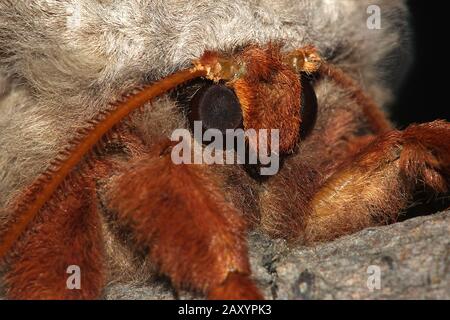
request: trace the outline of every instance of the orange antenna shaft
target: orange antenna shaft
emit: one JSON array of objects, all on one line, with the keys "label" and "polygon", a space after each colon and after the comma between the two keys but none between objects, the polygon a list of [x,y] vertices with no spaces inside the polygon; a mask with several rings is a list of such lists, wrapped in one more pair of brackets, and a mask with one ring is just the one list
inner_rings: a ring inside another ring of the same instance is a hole
[{"label": "orange antenna shaft", "polygon": [[367,96],[354,80],[340,69],[339,68],[327,63],[322,63],[320,70],[321,73],[331,78],[339,85],[345,89],[350,90],[353,97],[362,107],[365,114],[370,122],[370,123],[375,134],[380,134],[392,130],[392,126],[379,106],[375,102],[374,100]]}]

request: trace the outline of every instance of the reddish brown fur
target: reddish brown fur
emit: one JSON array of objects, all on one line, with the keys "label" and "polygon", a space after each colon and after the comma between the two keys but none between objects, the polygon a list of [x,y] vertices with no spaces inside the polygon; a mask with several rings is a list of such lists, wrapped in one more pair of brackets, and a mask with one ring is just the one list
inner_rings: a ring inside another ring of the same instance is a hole
[{"label": "reddish brown fur", "polygon": [[[7,295],[11,299],[94,299],[98,298],[105,284],[105,272],[102,236],[100,229],[100,218],[97,211],[97,204],[94,181],[90,178],[79,177],[70,181],[71,186],[65,190],[65,194],[60,194],[62,200],[48,203],[40,213],[38,219],[19,243],[14,247],[9,271],[5,279],[8,289]],[[78,265],[81,270],[81,290],[68,290],[66,283],[69,276],[66,269],[72,265]]]},{"label": "reddish brown fur", "polygon": [[[240,274],[244,285],[250,282],[246,279],[250,273],[245,237],[246,225],[243,219],[230,203],[226,202],[204,167],[173,164],[170,155],[171,142],[165,142],[154,147],[150,153],[130,161],[113,179],[109,188],[109,205],[117,214],[118,220],[131,228],[137,243],[144,248],[148,248],[151,260],[158,264],[161,272],[168,275],[177,288],[186,287],[207,293],[219,286],[223,286],[225,281],[231,272]],[[232,296],[236,299],[249,297],[262,298],[255,286],[252,291],[248,292],[243,296],[238,291]],[[233,281],[230,286],[236,286]]]},{"label": "reddish brown fur", "polygon": [[102,139],[116,126],[127,117],[135,110],[141,107],[147,102],[171,89],[176,86],[192,79],[205,75],[205,71],[189,69],[177,72],[149,86],[124,96],[125,101],[119,101],[112,105],[112,110],[101,110],[95,118],[87,121],[87,126],[79,129],[76,136],[68,144],[69,146],[52,162],[52,166],[45,171],[35,182],[30,188],[32,192],[28,192],[21,200],[20,206],[17,207],[14,224],[10,225],[7,230],[1,230],[0,237],[0,262],[7,253],[13,244],[20,236],[33,220],[40,210],[52,197],[59,187],[83,159],[87,158],[92,151],[102,143]]},{"label": "reddish brown fur", "polygon": [[270,180],[262,194],[261,205],[264,209],[261,219],[261,226],[264,231],[272,237],[277,238],[283,238],[294,241],[300,238],[302,233],[305,228],[305,219],[310,214],[311,210],[310,202],[320,180],[320,173],[313,168],[312,169],[309,163],[299,160],[286,163],[282,171]]},{"label": "reddish brown fur", "polygon": [[449,191],[450,169],[450,124],[444,121],[437,121],[419,125],[413,125],[406,129],[402,134],[403,142],[403,150],[400,159],[400,166],[407,177],[412,182],[420,182],[434,190],[443,193]]},{"label": "reddish brown fur", "polygon": [[322,63],[320,70],[322,74],[333,79],[338,84],[350,92],[355,100],[363,109],[366,117],[372,127],[373,133],[379,134],[386,132],[393,128],[377,104],[371,98],[366,95],[353,79],[352,79],[341,70],[327,63]]},{"label": "reddish brown fur", "polygon": [[243,51],[239,57],[244,61],[246,68],[246,75],[242,78],[235,81],[232,85],[240,101],[242,108],[245,129],[254,129],[257,131],[260,129],[280,129],[280,139],[279,150],[284,153],[292,151],[298,139],[298,134],[301,122],[300,113],[300,105],[301,87],[299,75],[294,73],[292,69],[283,63],[279,46],[270,45],[266,48],[254,47],[250,47]]},{"label": "reddish brown fur", "polygon": [[308,225],[305,231],[305,238],[307,242],[323,241],[332,239],[338,236],[354,232],[366,227],[393,222],[397,220],[399,213],[406,208],[416,189],[426,187],[437,193],[447,191],[450,172],[449,168],[450,142],[450,124],[443,122],[438,121],[431,123],[412,126],[403,132],[395,131],[388,132],[367,145],[359,154],[346,160],[325,183],[319,192],[313,198],[313,211],[308,220]]},{"label": "reddish brown fur", "polygon": [[[378,137],[374,140],[373,136],[358,138],[349,145],[356,145],[349,149],[348,157],[341,160],[341,164],[317,168],[315,174],[312,168],[302,168],[300,157],[288,163],[287,168],[269,183],[270,193],[268,200],[277,209],[266,212],[262,224],[266,231],[275,236],[305,243],[310,243],[331,240],[342,235],[352,233],[367,227],[389,223],[396,221],[399,213],[406,208],[417,188],[428,187],[432,192],[441,193],[448,191],[450,174],[450,125],[442,120],[431,123],[411,126],[402,132],[393,130]],[[356,149],[361,150],[355,154]]]},{"label": "reddish brown fur", "polygon": [[238,273],[230,273],[226,280],[220,285],[211,290],[208,296],[209,299],[216,300],[233,300],[237,298],[245,300],[257,300],[262,298],[259,294],[255,294],[258,290],[253,282],[249,278]]},{"label": "reddish brown fur", "polygon": [[[63,160],[55,161],[56,170],[50,170],[17,201],[17,213],[28,212],[25,221],[39,212],[38,218],[18,242],[11,241],[20,236],[26,225],[19,214],[11,223],[8,241],[14,244],[6,279],[9,298],[51,298],[62,299],[99,297],[105,280],[102,242],[95,190],[95,179],[114,176],[101,190],[106,193],[106,204],[116,215],[118,225],[131,232],[140,250],[144,249],[163,274],[168,275],[177,288],[185,287],[202,292],[215,299],[256,299],[262,297],[251,280],[246,241],[247,222],[261,222],[261,228],[273,236],[306,243],[329,240],[367,227],[394,221],[412,198],[416,189],[425,187],[436,193],[449,190],[450,170],[450,124],[442,121],[412,126],[402,132],[394,130],[370,98],[343,72],[329,65],[322,68],[321,90],[337,90],[328,78],[344,90],[337,100],[319,102],[320,110],[315,130],[297,145],[301,120],[299,110],[301,88],[298,76],[284,64],[278,47],[271,45],[266,48],[248,47],[237,56],[246,62],[247,76],[231,84],[236,90],[243,109],[246,129],[281,128],[281,151],[288,152],[295,149],[295,153],[286,158],[279,173],[267,181],[259,182],[248,177],[243,169],[236,170],[174,164],[170,158],[171,143],[166,141],[148,146],[131,131],[118,129],[116,136],[126,150],[126,156],[118,159],[105,151],[102,145],[96,144],[98,152],[85,160],[94,170],[71,171],[64,168],[65,178],[57,193],[49,192],[49,181],[54,181]],[[66,290],[66,267],[74,263],[82,268],[82,291]],[[92,125],[103,127],[100,131],[81,130],[89,141],[98,141],[102,132],[118,123],[121,118],[117,117],[104,123],[103,118],[108,114],[103,111]],[[81,139],[72,142],[77,147],[62,154],[69,157],[80,150],[87,153]],[[28,210],[36,197],[40,199],[47,197],[42,209]],[[217,60],[218,54],[208,53],[204,59]],[[8,250],[8,243],[1,246],[0,257]]]}]

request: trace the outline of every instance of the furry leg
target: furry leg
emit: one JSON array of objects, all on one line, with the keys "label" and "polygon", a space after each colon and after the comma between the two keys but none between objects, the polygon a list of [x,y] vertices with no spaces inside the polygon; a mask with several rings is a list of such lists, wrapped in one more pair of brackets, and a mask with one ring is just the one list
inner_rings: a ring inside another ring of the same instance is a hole
[{"label": "furry leg", "polygon": [[246,226],[244,220],[229,202],[227,203],[205,168],[197,165],[175,165],[170,158],[171,142],[167,141],[158,146],[152,148],[153,153],[145,154],[130,161],[117,176],[113,178],[107,188],[108,205],[117,215],[118,220],[126,225],[132,232],[138,245],[148,249],[150,258],[158,265],[161,272],[169,277],[176,288],[184,287],[207,293],[209,298],[230,299],[258,299],[262,297],[256,287],[249,278],[250,272],[246,243]]},{"label": "furry leg", "polygon": [[[320,154],[314,158],[304,157],[294,158],[287,162],[280,173],[269,181],[262,194],[262,228],[273,237],[279,237],[306,243],[331,240],[342,235],[353,233],[367,227],[394,222],[398,216],[409,204],[418,188],[425,188],[436,193],[443,193],[448,191],[450,183],[450,124],[442,121],[410,126],[404,131],[391,131],[376,137],[372,136],[354,137],[345,149],[347,156],[341,155],[335,158],[336,164],[319,162]],[[320,153],[320,145],[315,149]]]},{"label": "furry leg", "polygon": [[[100,218],[97,211],[95,185],[91,178],[77,177],[68,180],[69,187],[60,190],[56,197],[43,208],[38,219],[13,250],[10,267],[5,277],[5,282],[7,286],[7,298],[14,299],[95,299],[100,297],[101,291],[105,283],[102,238],[100,230]],[[69,277],[77,272],[77,266],[80,273],[80,287],[78,290],[76,280]]]},{"label": "furry leg", "polygon": [[392,131],[380,136],[370,143],[356,155],[351,157],[340,166],[325,182],[313,197],[310,206],[311,212],[305,219],[304,239],[306,243],[330,240],[339,236],[352,233],[367,227],[396,221],[399,213],[407,207],[417,189],[425,187],[434,192],[441,193],[448,191],[450,182],[450,124],[443,121],[437,121],[430,123],[411,126],[404,131]]}]

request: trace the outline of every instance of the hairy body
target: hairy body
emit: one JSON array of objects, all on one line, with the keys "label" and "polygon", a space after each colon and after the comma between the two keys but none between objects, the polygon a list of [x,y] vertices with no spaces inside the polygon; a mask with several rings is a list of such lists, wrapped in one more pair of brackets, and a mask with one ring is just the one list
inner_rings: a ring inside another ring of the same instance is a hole
[{"label": "hairy body", "polygon": [[[169,138],[174,129],[189,128],[189,122],[172,94],[161,97],[128,121],[140,142],[125,134],[109,145],[108,162],[98,162],[95,173],[96,195],[75,187],[60,206],[72,210],[71,221],[58,222],[58,218],[44,212],[39,223],[48,228],[47,236],[58,223],[73,225],[73,248],[82,249],[95,238],[94,256],[105,256],[93,265],[88,252],[83,258],[86,268],[98,282],[84,292],[81,297],[95,297],[106,279],[133,278],[152,271],[142,270],[143,252],[157,233],[174,252],[167,252],[161,244],[149,253],[149,261],[170,277],[177,288],[185,286],[208,293],[212,297],[228,297],[232,288],[238,298],[254,297],[252,285],[228,275],[230,269],[248,273],[245,244],[245,226],[240,218],[274,236],[307,243],[328,240],[373,224],[394,220],[410,199],[411,192],[400,178],[405,163],[398,163],[400,145],[416,150],[418,132],[423,130],[425,148],[436,148],[431,136],[437,132],[448,133],[444,125],[408,129],[404,134],[396,131],[381,137],[367,150],[360,150],[376,138],[360,105],[343,87],[325,77],[314,82],[319,108],[317,122],[308,137],[299,143],[294,154],[287,157],[279,174],[263,182],[252,179],[240,166],[187,168],[175,166],[165,159],[160,162],[142,162],[143,155],[153,156],[161,151],[161,140]],[[67,144],[74,131],[126,91],[138,85],[151,82],[189,65],[207,50],[230,53],[249,45],[265,45],[270,42],[282,43],[286,51],[313,44],[323,59],[338,66],[354,79],[381,106],[387,106],[406,69],[409,58],[408,46],[407,11],[403,1],[318,0],[314,1],[143,1],[87,0],[23,2],[1,0],[0,8],[0,207],[8,208],[21,190],[31,183]],[[34,283],[29,297],[40,297],[43,285],[33,280],[33,272],[23,277],[37,260],[22,260],[13,266],[7,281],[11,297],[21,297],[23,286]],[[14,250],[20,255],[27,251],[40,252],[41,260],[55,252],[67,252],[67,248],[60,247],[56,250],[44,233],[40,238]],[[405,176],[419,175],[436,190],[442,191],[446,184],[437,173],[425,173],[414,164]],[[367,29],[367,7],[374,4],[381,7],[382,29]],[[134,190],[147,190],[140,196],[146,208],[160,208],[149,220],[147,211],[141,211],[137,199],[128,196]],[[198,251],[192,249],[175,262],[176,250],[187,243],[203,242]],[[198,196],[210,192],[210,198],[200,205],[184,198],[189,190]],[[213,241],[225,255],[202,256]],[[15,212],[1,210],[0,223],[6,224]],[[228,232],[239,234],[227,243],[216,243],[221,233],[225,239]],[[206,237],[201,240],[187,230],[192,224]],[[221,227],[215,229],[203,224],[204,219],[216,221]],[[68,297],[63,293],[57,294],[48,289],[44,297]],[[176,230],[177,235],[160,234],[163,227]],[[94,209],[85,204],[97,196],[99,200]],[[173,202],[155,196],[154,192],[170,195]],[[434,160],[422,155],[413,160],[430,163]],[[201,218],[194,216],[190,210],[206,212]],[[71,242],[68,233],[54,236]],[[93,238],[76,237],[83,230]],[[129,221],[125,227],[114,221],[118,219]],[[91,214],[95,225],[85,223]],[[335,190],[340,190],[340,198],[335,202]],[[102,231],[102,238],[94,233],[99,227]],[[145,175],[149,181],[138,180]],[[205,274],[205,264],[211,268]]]},{"label": "hairy body", "polygon": [[[128,89],[143,81],[154,80],[187,65],[206,50],[229,50],[252,42],[263,44],[271,40],[283,40],[289,50],[313,43],[325,58],[339,64],[356,77],[383,104],[390,98],[392,85],[385,80],[397,74],[398,63],[404,61],[406,40],[405,7],[401,1],[381,1],[383,29],[369,31],[366,26],[368,4],[363,1],[282,1],[275,3],[271,1],[222,1],[218,2],[196,1],[185,3],[178,1],[40,1],[35,3],[10,1],[2,1],[0,25],[0,70],[3,86],[1,122],[1,145],[6,151],[1,153],[1,167],[6,169],[0,185],[1,204],[5,204],[14,191],[29,182],[54,156],[67,138],[67,129],[93,116],[96,112]],[[165,126],[180,127],[175,116],[167,118]],[[156,127],[150,122],[148,127]],[[156,106],[154,110],[163,109]]]}]

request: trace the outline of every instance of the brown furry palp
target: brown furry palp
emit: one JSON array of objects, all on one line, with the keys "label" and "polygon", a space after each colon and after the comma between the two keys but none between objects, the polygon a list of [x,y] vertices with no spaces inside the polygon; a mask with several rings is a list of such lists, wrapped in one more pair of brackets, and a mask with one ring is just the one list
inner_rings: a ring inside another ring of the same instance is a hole
[{"label": "brown furry palp", "polygon": [[206,75],[205,71],[193,69],[180,71],[145,88],[133,94],[129,94],[125,96],[124,101],[112,105],[113,109],[109,111],[105,110],[101,111],[95,119],[93,119],[89,126],[78,130],[78,136],[74,138],[69,142],[70,148],[63,151],[61,157],[57,157],[52,163],[52,166],[43,173],[28,190],[25,194],[18,198],[16,214],[12,222],[5,225],[5,230],[1,230],[0,239],[0,261],[3,259],[13,244],[20,236],[39,211],[47,202],[58,188],[72,172],[77,165],[91,152],[96,145],[98,145],[102,138],[133,111],[154,98],[179,85],[194,78],[200,77]]}]

